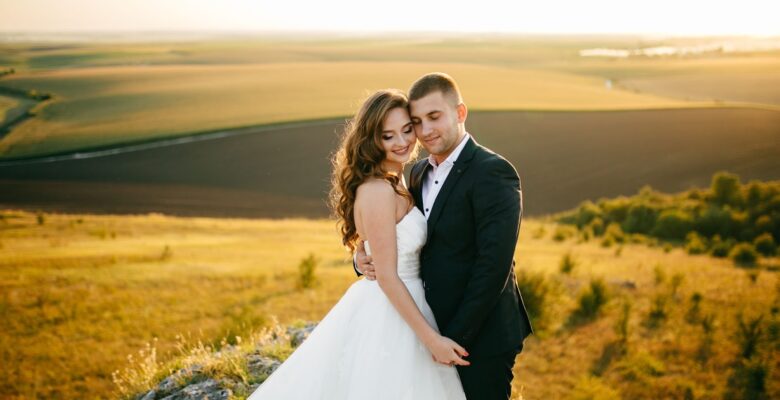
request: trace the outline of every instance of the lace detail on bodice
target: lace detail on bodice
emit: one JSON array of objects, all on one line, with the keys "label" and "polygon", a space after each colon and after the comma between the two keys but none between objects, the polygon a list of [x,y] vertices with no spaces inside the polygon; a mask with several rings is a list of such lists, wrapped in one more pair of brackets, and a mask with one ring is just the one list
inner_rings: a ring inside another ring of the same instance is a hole
[{"label": "lace detail on bodice", "polygon": [[[402,280],[419,278],[420,260],[419,262],[420,252],[426,241],[427,237],[427,221],[425,217],[417,207],[413,207],[396,225],[397,252],[398,256],[397,260],[398,264],[397,270],[399,276]],[[368,241],[364,241],[366,254],[371,255],[371,251]]]}]

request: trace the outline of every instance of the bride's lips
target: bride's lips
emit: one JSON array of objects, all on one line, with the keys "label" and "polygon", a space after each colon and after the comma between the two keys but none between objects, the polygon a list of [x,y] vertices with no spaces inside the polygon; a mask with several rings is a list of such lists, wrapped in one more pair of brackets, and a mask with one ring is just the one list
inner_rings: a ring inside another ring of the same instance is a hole
[{"label": "bride's lips", "polygon": [[393,151],[393,153],[394,153],[400,156],[405,155],[409,150],[411,146],[412,145],[409,145],[402,149]]}]

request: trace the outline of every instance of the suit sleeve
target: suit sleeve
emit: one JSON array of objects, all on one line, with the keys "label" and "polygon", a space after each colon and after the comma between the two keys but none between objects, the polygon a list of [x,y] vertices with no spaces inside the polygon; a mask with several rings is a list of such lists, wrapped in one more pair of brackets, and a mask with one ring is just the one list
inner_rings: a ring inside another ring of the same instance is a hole
[{"label": "suit sleeve", "polygon": [[477,255],[471,278],[468,283],[462,300],[455,315],[442,333],[452,339],[467,349],[477,335],[490,312],[496,305],[511,276],[515,246],[518,238],[522,206],[520,180],[513,166],[503,158],[497,157],[485,161],[481,172],[474,185],[472,197],[473,214],[475,219]]},{"label": "suit sleeve", "polygon": [[353,268],[358,277],[362,276],[363,274],[358,270],[357,265],[357,252],[356,252],[354,253],[353,254]]}]

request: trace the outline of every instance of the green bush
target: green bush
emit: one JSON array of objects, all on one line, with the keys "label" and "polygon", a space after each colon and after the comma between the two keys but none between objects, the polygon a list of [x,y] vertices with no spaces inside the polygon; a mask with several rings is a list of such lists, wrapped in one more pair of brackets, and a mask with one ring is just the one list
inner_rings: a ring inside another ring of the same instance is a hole
[{"label": "green bush", "polygon": [[567,252],[561,259],[559,266],[560,273],[568,274],[572,272],[575,267],[577,263],[571,254],[571,252]]},{"label": "green bush", "polygon": [[710,253],[713,257],[722,258],[728,257],[729,254],[733,245],[733,240],[722,241],[719,235],[715,235],[711,241],[710,249]]},{"label": "green bush", "polygon": [[311,253],[301,261],[298,268],[299,272],[298,277],[298,287],[304,289],[313,287],[317,281],[315,274],[317,265],[319,261],[315,255]]},{"label": "green bush", "polygon": [[680,210],[668,209],[661,213],[652,232],[653,235],[663,239],[672,240],[683,240],[687,234],[693,227],[692,219],[690,215]]},{"label": "green bush", "polygon": [[743,200],[741,192],[741,185],[738,176],[734,174],[725,172],[718,172],[713,177],[711,183],[711,191],[713,202],[720,205],[742,206]]},{"label": "green bush", "polygon": [[553,235],[553,240],[560,242],[570,238],[576,234],[576,229],[572,227],[563,225],[557,225],[555,231]]},{"label": "green bush", "polygon": [[596,205],[590,201],[584,201],[579,207],[577,211],[576,218],[576,224],[578,228],[582,228],[586,226],[593,220],[601,217],[601,209]]},{"label": "green bush", "polygon": [[543,273],[534,273],[523,270],[516,274],[517,284],[527,311],[531,320],[531,324],[536,328],[543,328],[546,323],[547,317],[547,310],[549,303],[549,298],[552,293],[552,285]]},{"label": "green bush", "polygon": [[763,255],[769,257],[774,256],[776,251],[776,245],[774,239],[771,234],[767,233],[763,233],[754,240],[753,244],[756,250]]},{"label": "green bush", "polygon": [[603,279],[592,279],[588,287],[582,291],[578,298],[578,307],[571,316],[569,323],[574,324],[590,321],[596,318],[601,312],[604,305],[608,302],[609,296],[606,284]]},{"label": "green bush", "polygon": [[604,235],[605,238],[612,238],[613,242],[620,243],[625,243],[625,235],[622,230],[619,224],[613,222],[608,225]]},{"label": "green bush", "polygon": [[747,267],[754,267],[758,259],[758,254],[752,244],[746,243],[740,243],[733,247],[729,255],[729,256],[738,266]]},{"label": "green bush", "polygon": [[633,204],[629,207],[627,217],[622,226],[623,231],[630,233],[641,233],[646,234],[652,231],[656,223],[659,213],[659,208],[646,204],[641,203],[637,204]]},{"label": "green bush", "polygon": [[603,235],[605,231],[605,227],[604,222],[601,218],[594,218],[587,227],[592,231],[595,236],[599,236]]},{"label": "green bush", "polygon": [[690,254],[703,254],[707,252],[707,247],[705,243],[703,238],[695,231],[690,231],[686,236],[686,240],[685,247],[686,251]]}]

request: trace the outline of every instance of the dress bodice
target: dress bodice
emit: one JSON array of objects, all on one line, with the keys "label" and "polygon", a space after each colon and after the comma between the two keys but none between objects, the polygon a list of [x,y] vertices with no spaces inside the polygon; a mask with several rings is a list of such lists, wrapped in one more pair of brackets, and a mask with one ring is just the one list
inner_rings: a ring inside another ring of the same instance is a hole
[{"label": "dress bodice", "polygon": [[[420,252],[426,241],[427,237],[427,221],[425,217],[417,207],[413,207],[396,225],[397,253],[397,269],[399,277],[403,280],[419,278],[420,262]],[[371,255],[371,251],[368,241],[364,241],[366,254]]]}]

